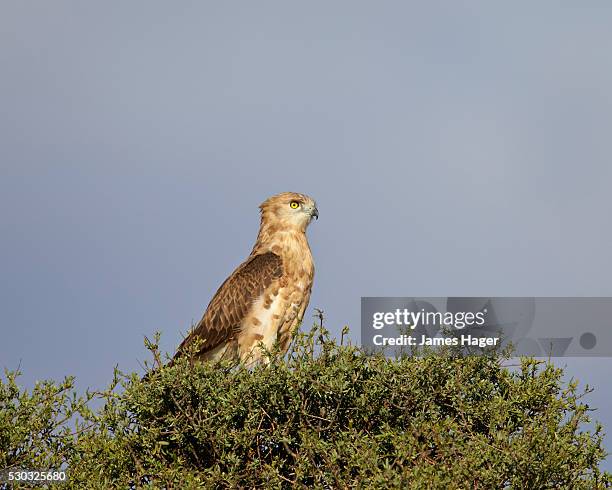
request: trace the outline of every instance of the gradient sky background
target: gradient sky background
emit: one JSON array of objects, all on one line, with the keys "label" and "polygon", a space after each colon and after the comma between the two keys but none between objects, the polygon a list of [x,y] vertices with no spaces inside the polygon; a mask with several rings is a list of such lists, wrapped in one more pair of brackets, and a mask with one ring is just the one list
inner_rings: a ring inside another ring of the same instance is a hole
[{"label": "gradient sky background", "polygon": [[[258,226],[257,205],[269,195],[291,189],[315,197],[321,216],[308,230],[317,268],[311,306],[324,309],[333,333],[348,323],[358,336],[360,296],[507,296],[612,296],[611,266],[610,187],[612,176],[612,3],[600,1],[576,3],[406,2],[38,2],[5,0],[0,8],[0,367],[22,368],[26,387],[38,379],[77,374],[79,387],[101,387],[111,380],[113,366],[135,371],[146,356],[142,337],[161,329],[163,350],[173,351],[192,321],[197,321],[218,285],[251,250]],[[591,401],[612,434],[611,359],[563,359],[569,375],[596,386]]]}]

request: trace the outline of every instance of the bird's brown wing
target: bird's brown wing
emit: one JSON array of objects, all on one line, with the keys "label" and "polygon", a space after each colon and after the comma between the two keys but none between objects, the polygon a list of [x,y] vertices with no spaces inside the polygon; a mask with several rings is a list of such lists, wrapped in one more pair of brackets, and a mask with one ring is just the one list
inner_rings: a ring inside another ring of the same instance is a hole
[{"label": "bird's brown wing", "polygon": [[175,357],[180,356],[186,347],[196,339],[199,339],[199,353],[202,354],[230,340],[239,332],[243,320],[253,304],[273,281],[283,275],[282,259],[272,252],[268,252],[250,257],[233,272],[224,282],[216,292],[201,320],[181,344],[178,349]]}]

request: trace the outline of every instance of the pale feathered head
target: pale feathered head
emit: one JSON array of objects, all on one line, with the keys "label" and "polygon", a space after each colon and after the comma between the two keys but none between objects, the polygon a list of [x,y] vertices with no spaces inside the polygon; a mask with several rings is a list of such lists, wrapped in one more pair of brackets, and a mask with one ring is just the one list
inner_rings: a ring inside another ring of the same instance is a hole
[{"label": "pale feathered head", "polygon": [[304,231],[311,221],[313,217],[318,219],[318,211],[315,200],[303,194],[290,192],[285,192],[273,196],[269,198],[260,205],[262,220],[262,225],[265,224],[276,226],[280,229],[292,228]]}]

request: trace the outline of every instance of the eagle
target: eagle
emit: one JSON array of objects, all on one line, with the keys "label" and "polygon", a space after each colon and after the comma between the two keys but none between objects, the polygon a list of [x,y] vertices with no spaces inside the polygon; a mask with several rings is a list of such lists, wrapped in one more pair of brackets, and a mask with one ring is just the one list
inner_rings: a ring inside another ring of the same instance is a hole
[{"label": "eagle", "polygon": [[195,359],[205,361],[235,360],[249,365],[260,362],[268,362],[261,344],[270,351],[277,341],[283,355],[288,350],[292,337],[301,321],[310,299],[314,276],[314,263],[306,234],[306,230],[311,221],[319,216],[315,201],[305,194],[285,192],[270,197],[260,205],[261,221],[256,241],[250,254],[221,285],[213,297],[201,319],[193,328],[177,349],[174,359],[180,357],[195,343]]}]

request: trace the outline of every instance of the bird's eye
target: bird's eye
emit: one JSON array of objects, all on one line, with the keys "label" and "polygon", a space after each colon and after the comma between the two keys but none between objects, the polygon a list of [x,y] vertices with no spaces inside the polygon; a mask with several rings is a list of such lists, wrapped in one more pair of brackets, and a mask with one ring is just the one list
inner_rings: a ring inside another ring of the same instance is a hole
[{"label": "bird's eye", "polygon": [[300,203],[299,202],[294,200],[290,202],[290,206],[292,209],[296,209],[300,207]]}]

